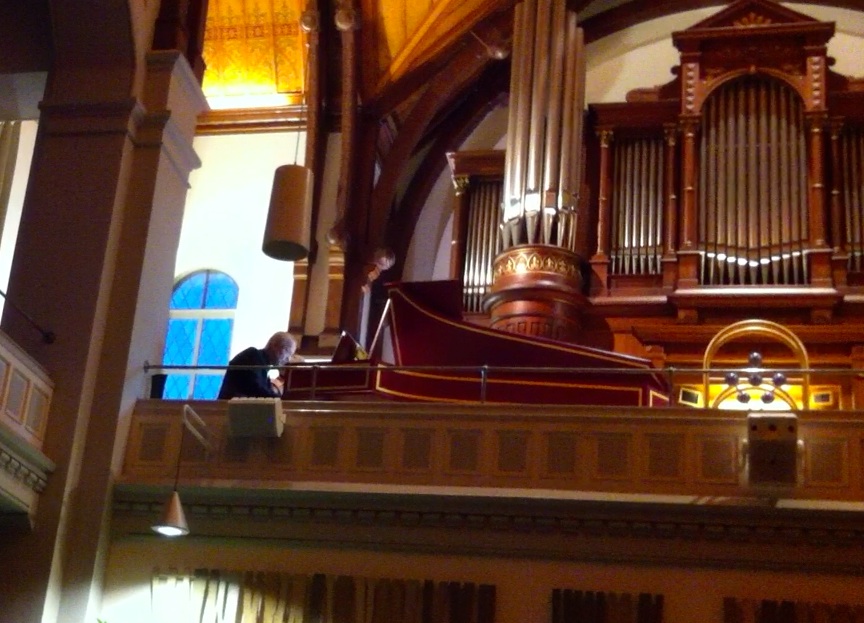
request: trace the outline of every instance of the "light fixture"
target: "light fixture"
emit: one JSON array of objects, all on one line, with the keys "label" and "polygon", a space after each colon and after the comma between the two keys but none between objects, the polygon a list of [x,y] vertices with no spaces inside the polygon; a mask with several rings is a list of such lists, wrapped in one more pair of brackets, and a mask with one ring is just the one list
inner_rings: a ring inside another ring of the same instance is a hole
[{"label": "light fixture", "polygon": [[[312,222],[313,174],[311,168],[297,164],[301,132],[297,131],[293,163],[276,168],[262,247],[263,253],[274,259],[286,261],[300,261],[309,255],[312,242]],[[300,28],[307,33],[317,31],[319,24],[318,12],[313,10],[305,10],[300,20]],[[307,48],[304,80],[309,83],[310,53]],[[306,104],[306,94],[308,90],[308,84],[304,84],[302,106],[308,111]]]},{"label": "light fixture", "polygon": [[178,491],[183,442],[187,428],[208,452],[212,446],[207,436],[207,426],[200,417],[188,404],[184,405],[180,440],[175,463],[175,474],[173,490],[165,504],[159,521],[151,526],[152,530],[158,534],[168,537],[184,536],[190,533]]},{"label": "light fixture", "polygon": [[275,172],[270,204],[262,248],[263,252],[271,258],[287,261],[298,261],[308,256],[311,237],[311,209],[313,185],[313,174],[309,168],[296,164],[289,164],[278,167]]},{"label": "light fixture", "polygon": [[165,505],[160,521],[152,526],[153,531],[163,536],[169,537],[186,536],[189,532],[189,528],[185,516],[179,494],[176,488],[175,488]]}]

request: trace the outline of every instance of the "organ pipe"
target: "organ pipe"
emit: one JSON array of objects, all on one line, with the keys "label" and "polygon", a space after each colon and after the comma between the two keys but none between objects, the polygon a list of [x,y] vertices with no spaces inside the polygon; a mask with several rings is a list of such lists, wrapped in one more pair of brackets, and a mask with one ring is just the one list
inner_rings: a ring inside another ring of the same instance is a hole
[{"label": "organ pipe", "polygon": [[502,195],[501,188],[497,183],[489,181],[472,182],[468,203],[468,209],[465,256],[462,278],[463,284],[463,306],[466,311],[474,313],[482,311],[482,301],[489,291],[492,281],[492,262],[498,247],[498,230],[495,225],[500,221],[499,207]]},{"label": "organ pipe", "polygon": [[725,85],[710,96],[703,111],[703,127],[700,157],[698,212],[698,246],[703,258],[701,278],[705,285],[804,284],[809,281],[806,257],[810,235],[806,171],[808,139],[814,141],[804,128],[802,103],[795,92],[781,83],[767,78],[745,78]]},{"label": "organ pipe", "polygon": [[577,25],[575,12],[567,9],[566,0],[525,0],[516,6],[515,15],[504,189],[500,232],[503,249],[522,244],[540,244],[574,248],[576,244],[576,209],[582,173],[582,120],[584,105],[584,44],[581,30]]},{"label": "organ pipe", "polygon": [[666,166],[665,161],[665,144],[662,136],[648,138],[620,139],[613,153],[614,163],[612,172],[611,205],[608,216],[611,242],[610,253],[610,274],[655,274],[660,272],[660,257],[663,250],[664,231],[664,202]]},{"label": "organ pipe", "polygon": [[864,205],[864,142],[864,133],[860,129],[850,130],[842,132],[840,150],[844,169],[842,179],[842,199],[845,228],[845,248],[849,255],[848,271],[859,272],[864,268],[862,261],[864,257],[864,242],[862,236]]}]

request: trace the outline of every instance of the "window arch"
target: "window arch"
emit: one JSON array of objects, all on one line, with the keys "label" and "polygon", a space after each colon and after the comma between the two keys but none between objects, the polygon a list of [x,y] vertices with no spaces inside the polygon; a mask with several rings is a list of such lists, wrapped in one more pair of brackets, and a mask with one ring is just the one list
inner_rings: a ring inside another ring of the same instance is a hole
[{"label": "window arch", "polygon": [[[171,298],[163,361],[165,366],[224,366],[228,364],[233,325],[239,290],[235,281],[227,273],[208,269],[191,273],[176,283]],[[224,373],[223,369],[168,370],[163,397],[167,399],[216,399]]]}]

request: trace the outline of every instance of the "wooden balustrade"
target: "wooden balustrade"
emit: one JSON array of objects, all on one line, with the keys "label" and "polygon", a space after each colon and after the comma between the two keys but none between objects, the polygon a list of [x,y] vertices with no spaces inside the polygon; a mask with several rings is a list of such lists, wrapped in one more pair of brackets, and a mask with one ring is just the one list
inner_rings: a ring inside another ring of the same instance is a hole
[{"label": "wooden balustrade", "polygon": [[[451,489],[472,488],[586,495],[623,494],[647,499],[672,496],[677,500],[757,496],[743,481],[743,442],[746,437],[746,413],[703,409],[498,406],[387,402],[283,402],[286,419],[284,434],[277,438],[228,438],[227,402],[216,401],[190,403],[207,424],[216,450],[209,456],[189,437],[180,451],[182,402],[146,400],[136,404],[120,483],[127,485],[167,485],[173,482],[178,451],[181,457],[180,481],[183,486],[246,487],[253,489],[297,489],[299,483],[316,486],[422,491],[424,487]],[[858,501],[864,497],[864,423],[855,412],[802,412],[798,432],[804,446],[799,485],[787,495],[802,500]]]},{"label": "wooden balustrade", "polygon": [[53,383],[44,369],[5,334],[0,331],[0,506],[30,514],[35,508],[39,493],[46,487],[48,474],[54,469],[53,463],[41,453],[53,388]]}]

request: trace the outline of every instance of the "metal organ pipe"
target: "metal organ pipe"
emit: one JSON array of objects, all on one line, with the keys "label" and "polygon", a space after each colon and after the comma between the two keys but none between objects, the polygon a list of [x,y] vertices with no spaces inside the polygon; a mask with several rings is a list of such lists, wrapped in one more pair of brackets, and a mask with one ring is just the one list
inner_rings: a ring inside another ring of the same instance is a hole
[{"label": "metal organ pipe", "polygon": [[[509,114],[506,147],[507,158],[505,163],[504,188],[504,198],[507,203],[504,207],[502,219],[505,224],[512,216],[509,209],[511,198],[515,198],[517,194],[519,171],[519,160],[520,156],[516,139],[518,135],[518,114]],[[513,68],[510,79],[510,108],[515,111],[519,111],[520,83],[520,75],[518,63],[523,59],[521,53],[513,56]],[[514,32],[513,49],[521,51],[523,44],[524,16],[524,4],[520,3],[514,8]]]},{"label": "metal organ pipe", "polygon": [[559,246],[573,250],[576,243],[576,205],[582,173],[582,125],[585,69],[582,31],[577,25],[575,12],[567,10],[565,0],[525,0],[515,8],[510,101],[501,234],[504,249],[524,243]]}]

